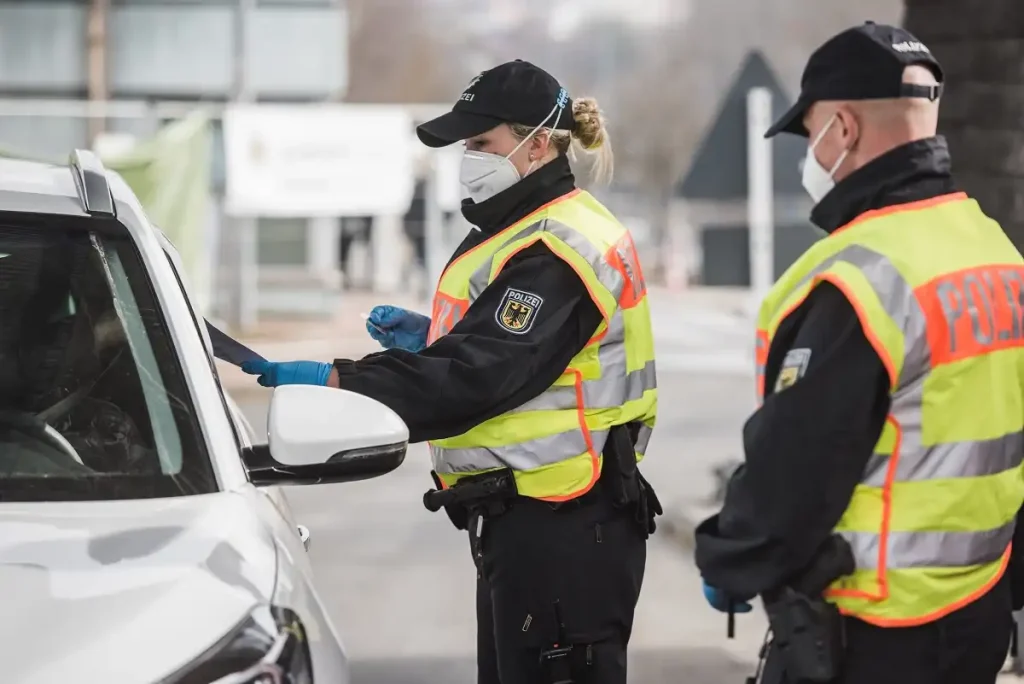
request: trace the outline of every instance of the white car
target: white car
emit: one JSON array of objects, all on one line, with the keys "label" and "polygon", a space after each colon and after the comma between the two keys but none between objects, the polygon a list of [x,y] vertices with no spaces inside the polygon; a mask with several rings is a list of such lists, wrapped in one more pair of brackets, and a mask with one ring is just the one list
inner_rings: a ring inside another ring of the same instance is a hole
[{"label": "white car", "polygon": [[408,429],[390,409],[361,395],[321,387],[293,386],[275,389],[269,413],[269,445],[255,445],[251,429],[219,383],[207,329],[179,275],[178,257],[147,219],[129,187],[88,152],[75,152],[68,167],[0,160],[0,596],[0,658],[3,684],[61,684],[69,682],[192,684],[348,684],[347,656],[316,593],[305,547],[309,534],[296,523],[278,486],[348,481],[386,474],[404,461]]}]

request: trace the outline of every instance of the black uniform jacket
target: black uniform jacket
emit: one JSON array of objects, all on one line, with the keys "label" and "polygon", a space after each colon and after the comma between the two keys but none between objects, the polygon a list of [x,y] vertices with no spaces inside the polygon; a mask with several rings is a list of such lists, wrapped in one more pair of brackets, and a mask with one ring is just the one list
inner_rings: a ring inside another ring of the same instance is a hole
[{"label": "black uniform jacket", "polygon": [[[783,321],[771,343],[765,371],[766,400],[743,427],[745,462],[731,478],[722,511],[699,525],[696,532],[696,562],[706,582],[739,598],[748,598],[786,583],[807,566],[842,516],[860,479],[882,430],[890,405],[887,372],[866,337],[852,306],[838,288],[823,282]],[[944,138],[934,137],[898,147],[844,178],[814,209],[810,218],[819,228],[831,233],[864,212],[956,192],[950,172],[950,159]],[[792,350],[799,350],[789,357],[803,359],[803,374],[783,391],[773,393],[785,356]]]},{"label": "black uniform jacket", "polygon": [[[448,334],[417,354],[395,349],[369,355],[359,360],[336,360],[340,387],[374,398],[393,409],[407,424],[412,442],[455,436],[529,401],[550,387],[594,333],[603,318],[576,272],[539,241],[514,256]],[[566,159],[560,156],[504,191],[481,203],[464,202],[463,214],[477,229],[472,230],[452,256],[453,260],[548,203],[574,190],[576,182]],[[498,322],[509,288],[538,300],[526,333],[512,332]]]}]

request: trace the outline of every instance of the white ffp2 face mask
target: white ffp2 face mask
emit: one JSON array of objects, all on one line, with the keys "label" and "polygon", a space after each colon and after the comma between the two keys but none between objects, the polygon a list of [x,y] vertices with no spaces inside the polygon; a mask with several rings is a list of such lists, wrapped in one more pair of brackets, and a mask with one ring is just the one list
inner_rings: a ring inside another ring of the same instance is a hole
[{"label": "white ffp2 face mask", "polygon": [[515,184],[521,179],[519,172],[508,157],[490,153],[466,150],[461,163],[460,172],[460,182],[467,192],[470,199],[477,203],[483,202]]},{"label": "white ffp2 face mask", "polygon": [[814,154],[815,149],[838,117],[834,113],[809,147],[803,164],[802,175],[802,185],[817,205],[835,186],[836,182],[833,177],[836,171],[843,162],[849,153],[848,149],[842,152],[831,169],[825,169],[817,160]]},{"label": "white ffp2 face mask", "polygon": [[[510,158],[542,128],[552,116],[556,116],[552,129],[557,128],[564,106],[561,92],[555,106],[544,120],[506,156],[485,152],[465,150],[460,169],[460,182],[473,202],[480,203],[507,189],[522,179],[518,171]],[[535,163],[531,162],[525,175],[529,175]]]}]

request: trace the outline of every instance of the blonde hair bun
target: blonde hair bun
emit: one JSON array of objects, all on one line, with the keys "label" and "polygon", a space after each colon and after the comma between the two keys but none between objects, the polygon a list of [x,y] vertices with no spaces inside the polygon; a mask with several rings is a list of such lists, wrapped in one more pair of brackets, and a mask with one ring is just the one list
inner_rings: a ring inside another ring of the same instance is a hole
[{"label": "blonde hair bun", "polygon": [[605,124],[602,113],[595,98],[585,97],[573,101],[572,113],[575,125],[572,131],[572,136],[577,139],[582,147],[586,150],[594,150],[602,146],[606,140]]},{"label": "blonde hair bun", "polygon": [[[559,154],[566,154],[571,161],[576,161],[579,153],[590,157],[590,174],[592,179],[599,183],[609,183],[612,178],[614,166],[614,157],[610,138],[603,115],[595,99],[587,97],[573,100],[572,113],[574,124],[572,131],[547,129],[551,142]],[[519,140],[524,140],[535,132],[535,127],[516,123],[510,125],[513,135]]]}]

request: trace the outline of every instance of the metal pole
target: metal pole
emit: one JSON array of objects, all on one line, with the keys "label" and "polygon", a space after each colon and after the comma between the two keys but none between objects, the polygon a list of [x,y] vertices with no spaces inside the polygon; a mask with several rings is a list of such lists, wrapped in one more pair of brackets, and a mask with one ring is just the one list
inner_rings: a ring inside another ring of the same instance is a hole
[{"label": "metal pole", "polygon": [[233,102],[246,102],[252,100],[248,85],[246,55],[248,49],[247,30],[249,18],[256,4],[256,0],[238,0],[234,17],[234,39],[233,79],[234,93]]},{"label": "metal pole", "polygon": [[109,95],[107,72],[107,58],[108,42],[107,25],[109,10],[109,0],[91,0],[89,9],[87,29],[88,71],[88,98],[90,102],[90,115],[88,119],[88,133],[90,146],[94,144],[97,137],[105,131],[105,118],[102,103],[108,101]]},{"label": "metal pole", "polygon": [[428,153],[428,159],[425,177],[424,200],[425,223],[424,230],[425,247],[426,295],[430,295],[439,279],[447,261],[443,224],[443,216],[438,197],[438,162],[434,153]]},{"label": "metal pole", "polygon": [[[246,216],[234,218],[238,243],[237,314],[236,318],[238,327],[242,330],[247,330],[257,326],[259,314],[258,249],[257,218]],[[238,0],[235,16],[235,44],[234,63],[235,91],[233,101],[237,103],[250,102],[252,98],[248,85],[246,57],[248,45],[248,21],[255,4],[255,0]]]},{"label": "metal pole", "polygon": [[753,88],[747,94],[748,213],[750,266],[751,310],[755,313],[775,280],[773,236],[774,232],[772,141],[764,139],[764,133],[771,124],[771,92],[765,88]]}]

